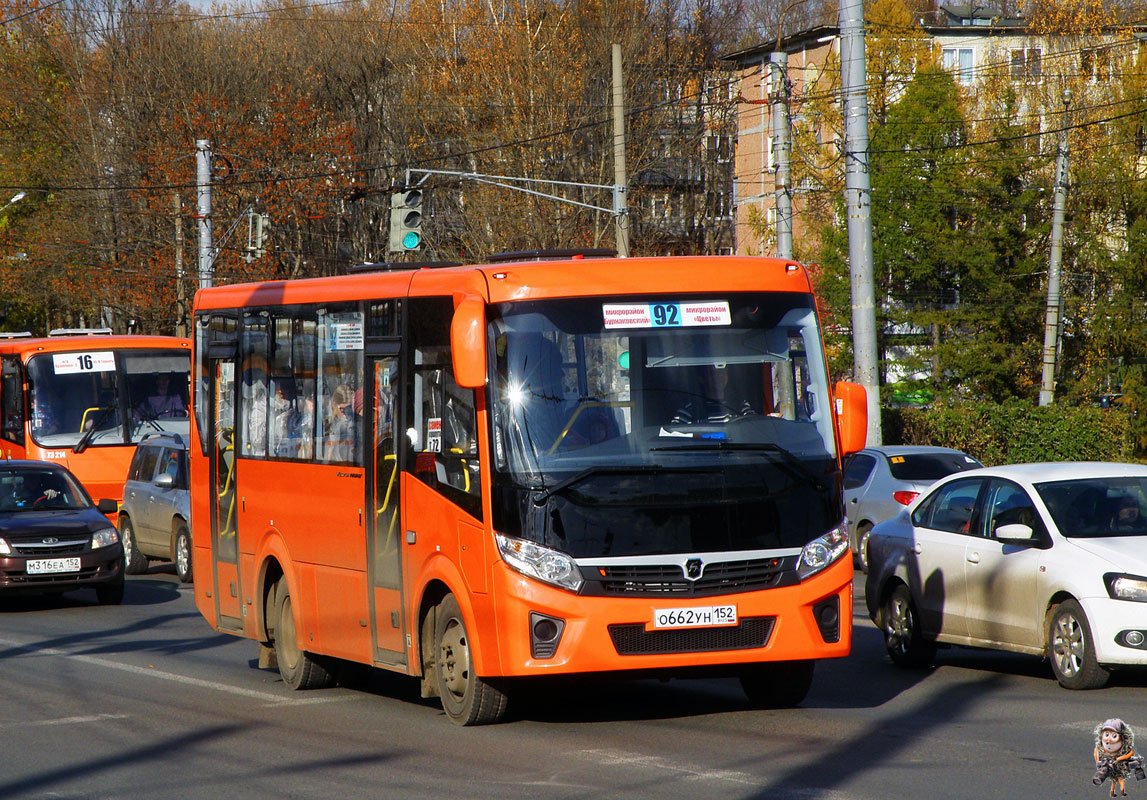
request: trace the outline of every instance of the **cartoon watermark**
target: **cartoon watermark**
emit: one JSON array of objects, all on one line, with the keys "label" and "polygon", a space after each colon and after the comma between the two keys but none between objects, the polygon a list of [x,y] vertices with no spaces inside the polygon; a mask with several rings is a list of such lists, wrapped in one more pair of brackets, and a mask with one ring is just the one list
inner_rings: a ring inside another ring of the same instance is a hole
[{"label": "cartoon watermark", "polygon": [[1126,796],[1126,778],[1133,773],[1137,781],[1147,779],[1142,756],[1137,755],[1134,749],[1134,731],[1119,718],[1111,718],[1095,727],[1095,747],[1094,754],[1096,769],[1092,782],[1096,785],[1101,785],[1106,781],[1111,780],[1110,795],[1113,798],[1117,796],[1117,788],[1122,796]]}]

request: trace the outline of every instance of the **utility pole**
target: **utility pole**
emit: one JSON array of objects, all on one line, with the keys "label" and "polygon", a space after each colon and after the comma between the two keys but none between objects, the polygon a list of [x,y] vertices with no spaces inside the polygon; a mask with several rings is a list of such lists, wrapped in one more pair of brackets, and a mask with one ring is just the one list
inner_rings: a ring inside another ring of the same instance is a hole
[{"label": "utility pole", "polygon": [[625,153],[624,92],[621,45],[614,43],[612,47],[613,145],[615,182],[614,189],[614,210],[618,256],[624,258],[629,257],[629,234],[630,224],[628,210]]},{"label": "utility pole", "polygon": [[211,209],[211,146],[209,140],[199,138],[196,142],[197,156],[197,215],[199,231],[198,269],[199,275],[199,288],[210,288],[213,284],[213,251]]},{"label": "utility pole", "polygon": [[1065,89],[1062,94],[1065,122],[1059,138],[1058,146],[1048,278],[1047,301],[1042,366],[1042,379],[1038,405],[1047,406],[1053,404],[1054,396],[1056,364],[1059,347],[1059,330],[1061,301],[1061,273],[1063,229],[1066,207],[1066,195],[1068,180],[1068,165],[1069,147],[1066,120],[1071,98],[1071,90]]},{"label": "utility pole", "polygon": [[772,90],[772,121],[774,148],[775,180],[775,207],[777,231],[777,254],[779,258],[793,259],[793,248],[791,180],[791,155],[789,105],[788,55],[785,51],[770,53],[770,82]]},{"label": "utility pole", "polygon": [[175,265],[177,317],[176,326],[176,335],[180,337],[187,337],[186,321],[187,317],[186,300],[186,289],[184,281],[183,251],[184,247],[181,217],[182,205],[180,193],[176,191],[173,195],[174,242],[175,251],[174,255]]},{"label": "utility pole", "polygon": [[[787,67],[788,57],[786,52],[772,52],[769,59],[769,98],[772,108],[773,160],[775,170],[774,191],[776,231],[776,253],[779,258],[793,259],[792,214],[790,183],[790,125],[788,109],[789,96]],[[795,377],[790,370],[782,371],[776,387],[779,410],[782,416],[789,419],[794,418],[796,403]]]},{"label": "utility pole", "polygon": [[839,18],[845,146],[847,221],[851,286],[855,379],[866,389],[868,413],[867,444],[871,446],[882,444],[872,252],[871,195],[868,167],[868,134],[863,0],[840,0]]}]

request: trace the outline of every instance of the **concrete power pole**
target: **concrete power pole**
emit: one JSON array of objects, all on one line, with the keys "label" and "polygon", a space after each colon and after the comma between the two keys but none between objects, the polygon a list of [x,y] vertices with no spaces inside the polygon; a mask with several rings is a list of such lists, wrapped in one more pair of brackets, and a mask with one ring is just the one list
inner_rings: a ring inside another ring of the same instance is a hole
[{"label": "concrete power pole", "polygon": [[628,212],[625,148],[624,105],[624,90],[621,45],[614,43],[612,47],[613,146],[615,179],[614,192],[614,211],[618,257],[627,258],[630,252],[629,241],[630,222]]},{"label": "concrete power pole", "polygon": [[[1065,218],[1069,147],[1066,124],[1059,137],[1052,224],[1044,341],[1042,363],[1042,379],[1038,405],[1043,406],[1051,405],[1054,400],[1055,376],[1059,344],[1060,307],[1062,302],[1061,291],[1061,273],[1063,226]],[[1062,98],[1066,114],[1071,98],[1070,90],[1064,89]]]},{"label": "concrete power pole", "polygon": [[772,124],[774,145],[775,183],[775,207],[777,231],[777,254],[779,258],[793,259],[793,246],[791,180],[791,152],[789,107],[788,56],[785,52],[770,53],[770,82],[772,89]]},{"label": "concrete power pole", "polygon": [[868,135],[863,0],[841,0],[839,14],[841,37],[841,63],[845,143],[847,222],[851,284],[855,380],[866,388],[868,412],[867,445],[882,445],[872,250],[871,195],[868,167]]},{"label": "concrete power pole", "polygon": [[199,288],[210,288],[213,284],[213,252],[211,209],[211,145],[207,139],[196,140],[197,156],[197,214],[199,230],[199,249],[198,254]]},{"label": "concrete power pole", "polygon": [[181,215],[182,207],[182,200],[179,192],[174,192],[173,197],[173,205],[176,293],[177,316],[176,327],[176,335],[180,337],[187,337],[187,327],[186,288],[184,284],[184,266],[183,261],[184,245]]}]

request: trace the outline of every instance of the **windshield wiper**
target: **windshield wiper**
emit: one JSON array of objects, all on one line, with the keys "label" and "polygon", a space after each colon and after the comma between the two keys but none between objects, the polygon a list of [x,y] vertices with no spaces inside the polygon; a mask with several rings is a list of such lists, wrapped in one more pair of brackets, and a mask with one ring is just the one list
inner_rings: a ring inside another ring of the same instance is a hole
[{"label": "windshield wiper", "polygon": [[94,436],[99,430],[101,424],[108,418],[110,414],[117,410],[117,406],[107,406],[93,422],[92,426],[86,431],[72,448],[73,453],[79,454],[85,450]]},{"label": "windshield wiper", "polygon": [[780,457],[784,463],[788,465],[795,474],[812,482],[815,488],[825,492],[827,488],[823,483],[805,464],[790,451],[776,443],[737,443],[716,439],[699,439],[697,444],[687,444],[650,447],[650,451],[703,451],[716,450],[758,452],[774,454]]},{"label": "windshield wiper", "polygon": [[594,475],[609,474],[652,474],[676,471],[659,465],[634,465],[630,466],[597,466],[588,468],[543,490],[532,500],[536,506],[543,506],[550,496],[586,479]]}]

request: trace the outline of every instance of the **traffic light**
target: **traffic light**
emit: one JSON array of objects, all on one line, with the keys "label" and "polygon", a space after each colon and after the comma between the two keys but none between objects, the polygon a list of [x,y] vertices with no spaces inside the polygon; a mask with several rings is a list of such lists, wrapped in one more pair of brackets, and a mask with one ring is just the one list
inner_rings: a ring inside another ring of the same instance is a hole
[{"label": "traffic light", "polygon": [[421,227],[422,221],[422,192],[417,190],[409,190],[392,194],[391,201],[389,239],[389,252],[413,252],[421,249],[422,237]]}]

